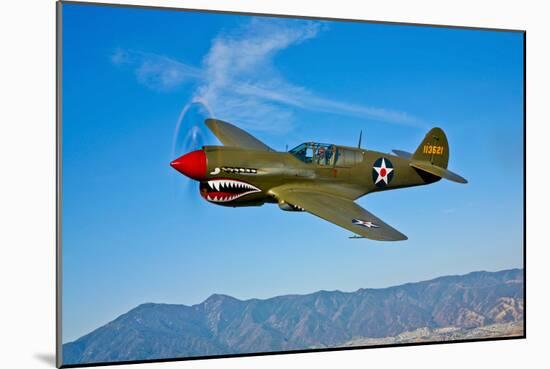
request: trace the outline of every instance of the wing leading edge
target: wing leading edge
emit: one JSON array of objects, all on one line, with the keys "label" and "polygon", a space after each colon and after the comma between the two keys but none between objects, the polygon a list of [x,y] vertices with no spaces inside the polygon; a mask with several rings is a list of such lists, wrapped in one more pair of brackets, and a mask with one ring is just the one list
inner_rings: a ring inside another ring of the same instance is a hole
[{"label": "wing leading edge", "polygon": [[369,239],[383,241],[392,241],[407,240],[406,236],[390,226],[351,200],[335,195],[310,189],[288,188],[276,188],[271,191],[278,199],[303,208],[308,212],[348,230],[358,235]]},{"label": "wing leading edge", "polygon": [[275,151],[268,146],[248,133],[233,125],[217,119],[206,119],[205,124],[212,132],[224,145],[229,146],[259,150],[270,151]]}]

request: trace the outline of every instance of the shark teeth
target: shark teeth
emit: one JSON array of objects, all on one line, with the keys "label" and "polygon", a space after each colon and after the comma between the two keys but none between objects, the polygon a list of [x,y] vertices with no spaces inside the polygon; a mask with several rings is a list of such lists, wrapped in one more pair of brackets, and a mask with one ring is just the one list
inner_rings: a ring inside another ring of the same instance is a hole
[{"label": "shark teeth", "polygon": [[206,191],[203,195],[204,198],[209,201],[218,203],[229,202],[237,199],[241,197],[252,193],[261,192],[259,188],[246,182],[230,179],[214,179],[203,183],[203,187]]},{"label": "shark teeth", "polygon": [[245,182],[234,180],[208,180],[208,184],[212,190],[221,191],[225,189],[236,188],[241,188],[255,192],[259,192],[261,190],[255,186]]}]

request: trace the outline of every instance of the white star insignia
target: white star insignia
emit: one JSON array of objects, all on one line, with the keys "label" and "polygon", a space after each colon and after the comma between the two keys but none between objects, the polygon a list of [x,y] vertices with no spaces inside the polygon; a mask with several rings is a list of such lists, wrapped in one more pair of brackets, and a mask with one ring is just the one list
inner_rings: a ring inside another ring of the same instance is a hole
[{"label": "white star insignia", "polygon": [[386,167],[386,163],[384,158],[382,158],[381,166],[379,167],[373,167],[373,169],[377,172],[378,176],[374,184],[378,184],[381,180],[382,182],[383,180],[386,185],[389,183],[388,178],[388,174],[392,172],[395,169]]},{"label": "white star insignia", "polygon": [[365,221],[358,219],[353,219],[352,222],[353,224],[363,226],[369,228],[379,228],[379,226],[369,221]]}]

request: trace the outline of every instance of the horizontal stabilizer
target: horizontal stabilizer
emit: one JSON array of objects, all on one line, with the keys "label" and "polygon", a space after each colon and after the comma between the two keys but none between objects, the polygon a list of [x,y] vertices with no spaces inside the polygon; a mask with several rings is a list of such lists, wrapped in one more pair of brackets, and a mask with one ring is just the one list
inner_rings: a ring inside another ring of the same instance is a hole
[{"label": "horizontal stabilizer", "polygon": [[424,171],[433,175],[453,181],[459,183],[468,183],[468,181],[459,175],[451,171],[432,164],[430,162],[422,161],[417,161],[413,160],[410,164],[411,167]]},{"label": "horizontal stabilizer", "polygon": [[396,155],[403,158],[410,159],[411,159],[413,154],[406,151],[400,150],[395,150],[395,149],[391,151]]}]

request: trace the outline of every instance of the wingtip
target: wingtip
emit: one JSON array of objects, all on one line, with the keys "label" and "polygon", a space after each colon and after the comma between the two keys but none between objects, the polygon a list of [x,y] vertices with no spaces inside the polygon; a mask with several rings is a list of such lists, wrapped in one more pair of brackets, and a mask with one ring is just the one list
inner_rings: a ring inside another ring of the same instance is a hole
[{"label": "wingtip", "polygon": [[408,240],[408,236],[405,235],[401,233],[398,233],[400,234],[394,236],[390,238],[385,239],[385,241],[404,241]]},{"label": "wingtip", "polygon": [[210,125],[215,124],[217,120],[218,119],[212,118],[208,118],[204,120],[205,125],[206,125],[210,127]]},{"label": "wingtip", "polygon": [[467,184],[468,182],[468,180],[460,176],[455,174],[457,178],[447,178],[450,180],[457,183],[463,184]]},{"label": "wingtip", "polygon": [[404,241],[408,240],[408,237],[406,235],[402,234],[400,236],[390,239],[387,240],[392,241]]}]

